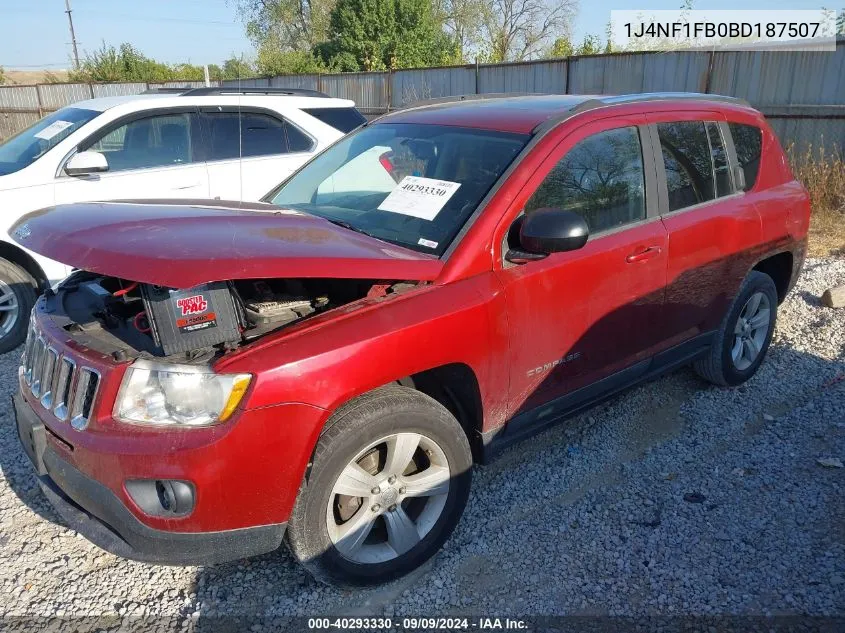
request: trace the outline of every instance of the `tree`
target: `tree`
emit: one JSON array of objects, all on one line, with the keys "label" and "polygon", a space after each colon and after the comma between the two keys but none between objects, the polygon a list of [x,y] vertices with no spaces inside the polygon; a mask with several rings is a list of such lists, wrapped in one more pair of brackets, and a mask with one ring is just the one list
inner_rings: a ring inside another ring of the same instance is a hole
[{"label": "tree", "polygon": [[485,52],[485,59],[491,62],[522,61],[539,56],[549,45],[549,39],[556,33],[568,33],[577,7],[577,0],[490,0],[484,13],[481,29]]},{"label": "tree", "polygon": [[432,14],[430,0],[338,0],[330,18],[330,35],[329,40],[314,47],[314,54],[329,68],[340,71],[383,70],[390,68],[406,68],[442,64],[455,57],[455,46],[437,25]]},{"label": "tree", "polygon": [[569,38],[567,37],[558,37],[554,42],[547,56],[550,58],[556,58],[569,57],[574,55],[574,48]]},{"label": "tree", "polygon": [[92,53],[86,53],[78,70],[69,72],[69,80],[83,82],[161,82],[178,80],[193,81],[200,81],[204,79],[203,67],[188,63],[181,63],[171,65],[148,58],[128,43],[124,43],[117,47],[104,44],[100,48]]},{"label": "tree", "polygon": [[432,11],[435,21],[442,25],[443,30],[451,41],[455,51],[454,62],[472,62],[483,50],[482,30],[485,16],[489,10],[488,4],[489,0],[433,0]]},{"label": "tree", "polygon": [[222,71],[222,79],[235,79],[249,77],[255,75],[255,70],[251,64],[241,56],[240,58],[233,56],[224,61]]},{"label": "tree", "polygon": [[239,11],[246,25],[247,35],[259,49],[266,45],[275,51],[310,51],[314,46],[328,39],[330,16],[336,0],[238,0]]},{"label": "tree", "polygon": [[6,81],[5,73],[3,68],[4,67],[0,66],[0,85],[4,84]]},{"label": "tree", "polygon": [[268,43],[259,50],[256,62],[256,70],[258,75],[266,77],[271,76],[291,74],[301,74],[318,73],[326,70],[324,64],[311,53],[307,51],[285,51],[270,47]]},{"label": "tree", "polygon": [[103,43],[101,49],[86,54],[78,69],[69,73],[70,81],[103,82],[134,81],[167,81],[176,78],[174,70],[167,65],[147,58],[128,43],[124,43],[118,48]]},{"label": "tree", "polygon": [[222,67],[215,64],[209,65],[209,75],[212,80],[228,80],[253,77],[257,74],[255,69],[250,62],[243,57],[237,57],[233,56],[225,60]]},{"label": "tree", "polygon": [[586,35],[581,45],[576,50],[575,55],[594,55],[602,53],[600,38],[596,35],[589,34]]}]

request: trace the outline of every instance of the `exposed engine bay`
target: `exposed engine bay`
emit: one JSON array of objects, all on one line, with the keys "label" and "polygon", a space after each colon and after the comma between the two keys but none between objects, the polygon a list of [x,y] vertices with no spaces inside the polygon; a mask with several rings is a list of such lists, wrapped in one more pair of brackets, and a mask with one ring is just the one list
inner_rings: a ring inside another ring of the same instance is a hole
[{"label": "exposed engine bay", "polygon": [[206,362],[217,355],[296,322],[366,297],[381,297],[416,287],[416,283],[347,279],[263,279],[211,282],[188,289],[173,289],[80,271],[76,271],[55,290],[45,293],[46,308],[53,321],[81,343],[96,350],[117,357],[167,357],[180,362]]}]

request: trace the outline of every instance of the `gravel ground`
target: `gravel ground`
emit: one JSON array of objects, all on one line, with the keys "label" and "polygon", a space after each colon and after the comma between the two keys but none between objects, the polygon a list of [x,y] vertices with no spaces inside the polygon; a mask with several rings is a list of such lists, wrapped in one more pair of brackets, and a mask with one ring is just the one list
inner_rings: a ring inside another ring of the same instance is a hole
[{"label": "gravel ground", "polygon": [[[0,615],[166,615],[183,624],[207,615],[415,614],[428,616],[453,613],[487,615],[577,614],[586,615],[727,614],[786,614],[845,615],[845,469],[819,465],[818,459],[845,457],[845,311],[823,308],[817,298],[829,286],[845,283],[845,260],[809,260],[799,285],[780,310],[775,341],[757,377],[735,391],[708,387],[686,369],[633,390],[507,452],[491,466],[476,469],[470,504],[448,546],[419,572],[390,586],[364,591],[341,591],[317,584],[296,565],[285,550],[248,561],[207,568],[158,567],[122,560],[103,552],[63,525],[39,491],[18,442],[9,410],[3,407],[0,431]],[[15,386],[19,352],[0,356],[0,402],[6,403]]]}]

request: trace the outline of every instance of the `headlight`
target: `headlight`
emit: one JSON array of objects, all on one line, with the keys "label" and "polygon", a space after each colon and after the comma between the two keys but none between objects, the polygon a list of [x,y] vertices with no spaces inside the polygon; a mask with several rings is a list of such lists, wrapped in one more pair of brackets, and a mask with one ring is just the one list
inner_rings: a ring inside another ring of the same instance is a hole
[{"label": "headlight", "polygon": [[148,425],[169,425],[206,426],[225,421],[230,417],[243,397],[251,378],[251,374],[218,374],[206,367],[157,363],[139,360],[128,369],[120,387],[115,408],[115,417],[124,422]]}]

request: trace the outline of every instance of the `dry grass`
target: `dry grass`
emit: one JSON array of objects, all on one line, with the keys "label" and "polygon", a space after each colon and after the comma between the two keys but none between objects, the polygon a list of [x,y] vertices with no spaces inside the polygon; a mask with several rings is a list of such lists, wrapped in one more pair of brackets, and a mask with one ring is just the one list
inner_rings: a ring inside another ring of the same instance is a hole
[{"label": "dry grass", "polygon": [[812,214],[811,218],[809,252],[810,256],[845,256],[845,158],[837,146],[830,150],[821,145],[815,147],[811,145],[806,150],[799,152],[793,147],[788,148],[787,154],[794,173],[810,193]]},{"label": "dry grass", "polygon": [[6,69],[5,72],[6,84],[11,85],[28,85],[40,83],[49,83],[52,81],[57,81],[64,82],[68,81],[68,71],[64,70],[55,70],[51,71],[47,70],[27,71],[12,70]]}]

